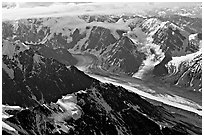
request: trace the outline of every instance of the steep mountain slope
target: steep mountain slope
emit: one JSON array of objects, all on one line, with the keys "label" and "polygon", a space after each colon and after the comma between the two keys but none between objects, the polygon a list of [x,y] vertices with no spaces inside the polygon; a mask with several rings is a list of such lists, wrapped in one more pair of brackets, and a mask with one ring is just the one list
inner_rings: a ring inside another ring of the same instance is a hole
[{"label": "steep mountain slope", "polygon": [[[149,71],[153,70],[153,74],[157,76],[163,77],[161,82],[163,81],[183,87],[189,90],[198,91],[202,91],[201,79],[202,71],[201,67],[202,55],[200,51],[202,47],[202,34],[200,33],[192,34],[180,28],[174,24],[168,21],[166,22],[162,22],[155,18],[146,19],[140,26],[143,32],[145,32],[148,42],[153,42],[150,46],[150,51],[146,56],[146,60],[142,62],[144,65],[140,67],[139,71],[132,76],[136,77],[141,78],[141,73],[145,73],[145,71]],[[151,73],[147,73],[149,74],[144,75],[145,79],[148,79],[148,75]],[[159,46],[159,50],[157,48],[154,48]]]},{"label": "steep mountain slope", "polygon": [[202,79],[201,81],[202,75],[202,52],[200,51],[195,53],[180,57],[174,57],[167,65],[168,71],[169,69],[169,74],[165,79],[166,82],[170,82],[180,86],[185,87],[190,90],[196,91],[200,91],[201,93],[202,87]]},{"label": "steep mountain slope", "polygon": [[27,106],[31,106],[36,103],[35,100],[39,101],[39,100],[43,101],[45,100],[49,102],[57,99],[63,94],[71,93],[78,90],[87,88],[91,85],[94,80],[91,78],[85,75],[74,67],[68,67],[51,58],[46,58],[30,47],[26,47],[22,43],[17,44],[13,44],[5,40],[3,43],[3,59],[2,63],[3,68],[2,73],[3,77],[2,81],[3,93],[2,91],[3,98],[2,102],[5,104]]},{"label": "steep mountain slope", "polygon": [[159,106],[152,105],[145,99],[134,93],[128,91],[121,87],[117,87],[111,84],[103,84],[96,80],[86,75],[75,67],[69,65],[76,65],[76,60],[71,54],[78,53],[88,53],[99,59],[95,66],[104,70],[120,74],[132,75],[139,73],[140,79],[146,71],[153,70],[153,74],[164,81],[184,87],[190,90],[201,91],[202,57],[200,50],[200,34],[194,37],[187,31],[168,21],[163,21],[154,17],[147,18],[136,16],[85,16],[81,17],[67,17],[28,19],[7,22],[3,22],[2,63],[2,100],[3,104],[14,105],[19,105],[20,109],[14,109],[4,105],[3,134],[201,134],[200,116],[192,114],[199,122],[189,121],[188,117],[171,111]]},{"label": "steep mountain slope", "polygon": [[[101,27],[94,26],[91,30],[91,32],[88,38],[85,42],[81,49],[82,51],[85,50],[93,51],[94,49],[97,53],[97,50],[101,55],[103,51],[106,50],[106,49],[109,45],[114,43],[116,42],[116,38],[111,34],[110,30],[105,28]],[[86,48],[85,46],[86,44]]]},{"label": "steep mountain slope", "polygon": [[[32,109],[25,109],[18,111],[12,116],[4,120],[5,123],[11,126],[15,129],[15,133],[20,134],[62,134],[95,135],[111,135],[126,134],[124,135],[133,134],[200,134],[201,130],[195,125],[188,123],[188,124],[183,121],[178,117],[172,113],[167,112],[163,107],[157,107],[151,104],[136,94],[129,92],[121,87],[116,87],[110,84],[96,83],[92,85],[92,88],[85,90],[66,95],[64,98],[60,99],[55,103],[39,105]],[[2,134],[11,134],[8,130],[4,129]],[[12,112],[6,111],[8,114]]]},{"label": "steep mountain slope", "polygon": [[51,48],[44,44],[30,44],[25,42],[24,44],[28,46],[32,46],[33,49],[38,52],[42,55],[48,58],[52,58],[55,59],[61,63],[67,65],[74,65],[78,62],[77,61],[68,50],[63,48],[59,48],[55,49]]},{"label": "steep mountain slope", "polygon": [[124,72],[129,75],[131,75],[138,71],[142,63],[145,58],[145,54],[142,52],[138,51],[138,47],[126,36],[122,36],[119,41],[112,46],[111,50],[105,53],[104,56],[108,57],[107,58],[104,63],[104,67],[105,66],[107,70],[110,70],[116,73]]},{"label": "steep mountain slope", "polygon": [[[112,46],[118,44],[116,43],[120,43],[127,44],[122,42],[120,38],[122,35],[120,30],[117,30],[117,27],[114,27],[115,24],[100,24],[92,22],[90,24],[85,22],[80,18],[74,20],[79,24],[74,24],[68,20],[71,18],[68,17],[64,18],[55,18],[33,19],[21,20],[14,22],[3,22],[3,30],[5,34],[3,36],[4,39],[10,38],[15,40],[19,40],[22,42],[34,44],[44,44],[48,50],[54,49],[55,53],[59,48],[63,54],[67,54],[69,52],[64,49],[67,49],[73,53],[78,53],[87,52],[91,53],[100,58],[106,58],[107,54],[103,55],[103,53],[113,50]],[[59,53],[55,56],[52,51],[48,53],[43,52],[43,54],[51,57],[56,59],[60,61],[56,56],[59,57]],[[133,69],[129,70],[125,68],[120,69],[125,72],[132,73]],[[132,58],[135,60],[132,53],[129,53],[129,55],[126,54],[127,58]],[[118,29],[121,25],[125,26],[122,28],[128,29],[125,24],[118,23]],[[72,59],[66,62],[74,65]],[[65,62],[61,57],[62,63]],[[124,58],[121,54],[120,58]],[[110,27],[105,27],[107,25]],[[127,46],[119,44],[122,46]],[[45,48],[40,48],[41,50]],[[114,62],[112,60],[110,63]]]},{"label": "steep mountain slope", "polygon": [[[83,20],[79,18],[75,17],[54,18],[34,19],[21,20],[11,23],[12,24],[6,23],[3,24],[3,31],[7,31],[9,25],[13,24],[13,30],[9,33],[10,32],[5,33],[3,37],[13,36],[17,40],[24,42],[33,43],[40,42],[45,44],[50,47],[55,49],[57,48],[77,49],[81,52],[86,51],[91,51],[96,52],[102,54],[110,45],[120,41],[122,36],[119,30],[124,30],[124,32],[130,31],[138,27],[142,32],[146,33],[148,41],[151,37],[153,39],[152,43],[159,44],[163,43],[162,50],[164,50],[168,47],[172,47],[174,49],[176,43],[181,43],[181,45],[188,35],[189,34],[183,31],[170,22],[163,22],[155,18],[151,18],[147,19],[136,16],[130,17],[132,18],[127,18],[125,22],[123,21],[118,22],[114,23],[95,22],[87,23]],[[134,30],[132,33],[139,37],[138,39],[141,41],[141,37]],[[146,39],[143,40],[144,47]],[[122,16],[119,20],[124,20]],[[117,23],[118,27],[114,27]],[[172,41],[177,38],[179,40]],[[182,45],[185,46],[186,43]],[[75,22],[75,24],[72,23]],[[99,16],[99,17],[104,18]]]},{"label": "steep mountain slope", "polygon": [[202,37],[201,39],[202,34],[198,33],[200,34],[192,34],[189,36],[188,49],[189,51],[193,51],[193,53],[182,56],[176,57],[172,57],[170,52],[168,51],[166,54],[164,59],[158,64],[154,67],[153,73],[157,76],[164,76],[162,79],[163,81],[180,86],[192,91],[197,91],[201,92],[202,90],[202,42]]},{"label": "steep mountain slope", "polygon": [[[86,75],[73,66],[68,67],[52,58],[45,57],[36,50],[36,45],[26,45],[20,42],[12,43],[7,40],[3,40],[3,50],[2,87],[2,104],[8,104],[3,106],[3,134],[192,134],[190,133],[200,134],[200,129],[192,125],[187,125],[183,122],[179,122],[179,116],[176,120],[172,113],[161,107],[154,106],[138,95],[130,92],[121,87],[117,87],[111,84],[103,84],[96,80]],[[11,107],[16,105],[21,107]],[[193,129],[189,128],[193,126]],[[64,97],[60,99],[63,95]]]},{"label": "steep mountain slope", "polygon": [[[40,45],[44,48],[36,48],[40,53],[47,57],[51,57],[66,65],[75,65],[76,61],[69,52],[80,54],[90,53],[98,59],[97,65],[107,71],[128,75],[142,79],[144,74],[147,73],[158,66],[162,67],[170,61],[172,57],[184,56],[188,54],[197,52],[200,49],[189,41],[191,31],[182,26],[190,27],[196,31],[198,30],[192,26],[200,27],[199,19],[193,18],[199,23],[190,25],[188,21],[190,17],[182,17],[187,21],[181,22],[177,20],[181,20],[179,15],[168,15],[173,17],[170,20],[164,17],[143,17],[134,15],[126,16],[117,16],[109,15],[105,16],[101,15],[95,15],[91,16],[85,15],[84,16],[74,17],[56,17],[50,18],[28,19],[24,19],[16,21],[3,22],[3,39],[19,40],[24,43],[36,45]],[[162,73],[167,74],[167,69]],[[43,52],[48,51],[50,52]]]},{"label": "steep mountain slope", "polygon": [[186,31],[190,33],[196,33],[201,32],[202,28],[201,29],[202,25],[202,18],[195,18],[186,16],[176,15],[168,15],[164,16],[158,18],[161,19],[163,21],[170,21],[177,25]]},{"label": "steep mountain slope", "polygon": [[167,22],[163,22],[160,20],[156,18],[147,18],[149,19],[145,19],[139,26],[140,29],[147,35],[146,42],[155,44],[161,47],[160,48],[164,53],[167,49],[171,50],[171,51],[173,55],[171,56],[176,56],[185,55],[187,51],[185,51],[185,50],[188,45],[188,36],[191,35],[187,32],[183,30],[174,24],[168,21]]}]

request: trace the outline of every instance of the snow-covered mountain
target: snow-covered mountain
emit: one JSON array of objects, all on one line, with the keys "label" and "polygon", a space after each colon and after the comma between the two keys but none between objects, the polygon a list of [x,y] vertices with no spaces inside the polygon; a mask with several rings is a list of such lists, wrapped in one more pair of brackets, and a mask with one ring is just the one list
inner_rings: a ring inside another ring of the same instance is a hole
[{"label": "snow-covered mountain", "polygon": [[174,23],[180,27],[181,28],[190,33],[198,33],[200,32],[201,34],[202,30],[201,32],[202,28],[202,18],[194,17],[195,18],[191,17],[178,15],[168,15],[160,17],[159,17],[161,20],[166,21],[170,21]]},{"label": "snow-covered mountain", "polygon": [[169,63],[168,61],[167,67],[169,72],[167,77],[165,77],[164,81],[170,81],[170,82],[183,87],[188,87],[186,88],[195,91],[202,91],[202,53],[203,52],[199,51],[198,52],[179,57],[173,57],[173,58]]},{"label": "snow-covered mountain", "polygon": [[3,40],[3,50],[2,88],[3,118],[3,129],[2,127],[3,134],[188,134],[192,133],[200,134],[200,129],[193,125],[186,126],[184,122],[181,122],[173,117],[177,116],[162,107],[155,106],[136,94],[128,91],[121,87],[117,87],[111,84],[104,84],[86,75],[73,66],[69,67],[52,58],[43,56],[36,46],[31,44],[27,45],[19,41],[13,43],[8,40]]},{"label": "snow-covered mountain", "polygon": [[[99,15],[95,16],[83,15],[84,16],[68,17],[57,17],[49,18],[29,19],[25,19],[14,21],[3,22],[3,39],[10,38],[14,40],[19,40],[22,42],[32,44],[43,44],[44,48],[40,48],[42,52],[45,47],[50,51],[49,53],[43,52],[47,54],[47,57],[53,57],[62,63],[74,65],[76,61],[70,58],[71,54],[68,52],[75,53],[90,53],[104,61],[98,63],[103,69],[117,73],[121,73],[131,75],[138,78],[142,78],[143,73],[152,69],[163,60],[168,49],[170,57],[175,57],[184,56],[188,54],[193,53],[200,49],[193,46],[189,40],[191,33],[180,26],[180,24],[186,25],[185,23],[175,24],[173,20],[165,21],[163,19],[155,17],[145,17],[133,15],[129,16],[122,16],[106,15],[108,16]],[[69,57],[68,61],[64,59]],[[58,53],[55,56],[54,52]]]},{"label": "snow-covered mountain", "polygon": [[163,81],[180,86],[192,91],[197,91],[201,92],[202,90],[202,38],[200,33],[196,33],[198,34],[192,34],[189,36],[188,49],[192,51],[193,53],[181,56],[176,57],[172,57],[169,51],[168,53],[165,57],[159,64],[155,66],[153,72],[157,75],[161,75],[165,76],[162,79]]},{"label": "snow-covered mountain", "polygon": [[168,17],[173,16],[171,17],[178,16],[188,17],[195,18],[202,18],[202,3],[197,3],[197,4],[189,6],[183,6],[179,7],[179,6],[172,8],[164,7],[166,8],[160,8],[148,10],[147,9],[146,14],[149,16],[159,16],[161,17],[170,16]]},{"label": "snow-covered mountain", "polygon": [[[36,18],[31,18],[16,20],[2,21],[2,77],[3,129],[3,134],[117,134],[202,134],[201,123],[202,117],[196,113],[169,106],[160,102],[147,97],[140,97],[137,93],[133,93],[119,86],[115,86],[111,84],[103,83],[85,74],[93,74],[104,75],[118,76],[128,81],[129,85],[133,85],[146,92],[145,86],[140,87],[139,83],[152,81],[152,85],[156,82],[166,85],[179,88],[195,94],[201,94],[202,90],[202,20],[198,15],[200,9],[194,8],[185,9],[168,9],[156,10],[147,16],[142,15],[126,14],[117,15],[113,14],[107,15],[88,15]],[[85,65],[85,72],[78,70],[80,64]],[[168,94],[160,94],[166,96],[174,96],[174,93],[168,90]],[[138,83],[133,83],[132,80],[138,80]],[[194,109],[200,111],[200,106]],[[155,96],[161,96],[155,92]],[[181,98],[177,93],[176,97]]]}]

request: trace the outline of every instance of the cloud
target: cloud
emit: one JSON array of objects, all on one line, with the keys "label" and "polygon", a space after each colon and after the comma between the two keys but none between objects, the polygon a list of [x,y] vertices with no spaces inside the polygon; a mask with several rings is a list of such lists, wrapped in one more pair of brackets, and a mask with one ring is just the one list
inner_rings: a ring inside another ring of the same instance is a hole
[{"label": "cloud", "polygon": [[[4,20],[8,20],[6,19],[12,20],[24,18],[46,17],[59,16],[72,16],[86,14],[113,14],[132,13],[136,13],[143,14],[145,10],[147,10],[152,9],[157,7],[174,6],[178,6],[178,4],[174,3],[157,3],[151,4],[147,2],[123,3],[116,3],[118,2],[112,3],[62,3],[42,2],[31,2],[27,3],[23,2],[25,3],[17,3],[17,5],[19,5],[14,8],[9,9],[5,8],[2,9],[2,19]],[[185,3],[183,3],[179,5],[185,5]]]},{"label": "cloud", "polygon": [[18,2],[19,8],[33,8],[37,6],[46,6],[44,7],[49,6],[53,4],[53,2],[19,2],[19,4]]}]

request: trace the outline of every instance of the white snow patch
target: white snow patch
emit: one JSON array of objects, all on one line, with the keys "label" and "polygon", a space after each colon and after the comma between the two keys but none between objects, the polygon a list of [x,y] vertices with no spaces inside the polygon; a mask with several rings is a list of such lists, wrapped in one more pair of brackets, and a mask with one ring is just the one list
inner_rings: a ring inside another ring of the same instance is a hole
[{"label": "white snow patch", "polygon": [[194,14],[189,13],[179,13],[179,15],[184,16],[190,16]]},{"label": "white snow patch", "polygon": [[172,57],[172,60],[170,62],[169,61],[167,65],[170,65],[171,64],[177,68],[178,68],[181,63],[184,62],[188,62],[192,61],[195,57],[203,53],[202,52],[201,50],[194,53],[190,54],[189,54],[185,56],[176,57]]},{"label": "white snow patch", "polygon": [[197,34],[198,33],[189,35],[189,41],[197,39]]},{"label": "white snow patch", "polygon": [[18,110],[22,108],[19,106],[15,106],[3,105],[2,103],[2,108],[6,110],[13,109],[18,109]]},{"label": "white snow patch", "polygon": [[[141,51],[143,51],[143,53],[146,53],[147,57],[146,56],[147,59],[143,61],[143,65],[139,68],[139,71],[135,73],[132,77],[133,77],[137,78],[142,79],[144,74],[148,72],[149,70],[153,69],[154,66],[161,62],[164,57],[164,53],[163,53],[161,48],[160,50],[160,46],[152,43],[147,43],[142,49],[141,47]],[[150,53],[150,49],[154,50],[155,54]]]},{"label": "white snow patch", "polygon": [[54,119],[57,121],[62,121],[66,119],[69,120],[70,118],[74,118],[72,119],[76,120],[80,118],[82,114],[81,109],[76,103],[77,103],[77,98],[76,96],[72,94],[68,94],[68,95],[62,97],[62,99],[58,99],[57,103],[64,112],[60,113],[53,114]]},{"label": "white snow patch", "polygon": [[12,131],[16,133],[18,132],[12,127],[7,124],[3,121],[2,122],[2,128],[4,128],[10,131]]}]

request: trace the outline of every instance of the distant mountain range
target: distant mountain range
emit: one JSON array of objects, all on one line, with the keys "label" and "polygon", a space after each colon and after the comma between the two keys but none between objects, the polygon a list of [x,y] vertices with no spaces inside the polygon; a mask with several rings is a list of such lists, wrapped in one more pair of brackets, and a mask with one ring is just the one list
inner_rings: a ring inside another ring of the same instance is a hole
[{"label": "distant mountain range", "polygon": [[[78,17],[64,17],[50,18],[28,19],[24,19],[16,21],[9,21],[3,22],[3,39],[9,38],[15,41],[18,40],[26,44],[37,44],[38,50],[40,52],[47,57],[52,57],[58,61],[67,65],[74,65],[76,61],[69,52],[74,53],[90,53],[104,61],[97,62],[99,65],[106,70],[116,73],[120,73],[130,75],[137,77],[137,72],[141,73],[138,77],[141,78],[143,74],[152,69],[156,65],[163,63],[163,67],[170,61],[172,57],[178,57],[197,52],[200,48],[199,43],[200,39],[196,39],[197,43],[194,47],[189,40],[189,36],[192,34],[201,34],[201,19],[197,18],[186,17],[179,15],[168,15],[172,18],[160,17],[145,17],[133,15],[129,16],[100,15],[94,16],[83,15]],[[161,61],[165,58],[167,50],[169,58],[168,61]],[[165,75],[168,75],[167,68],[165,68]]]}]

